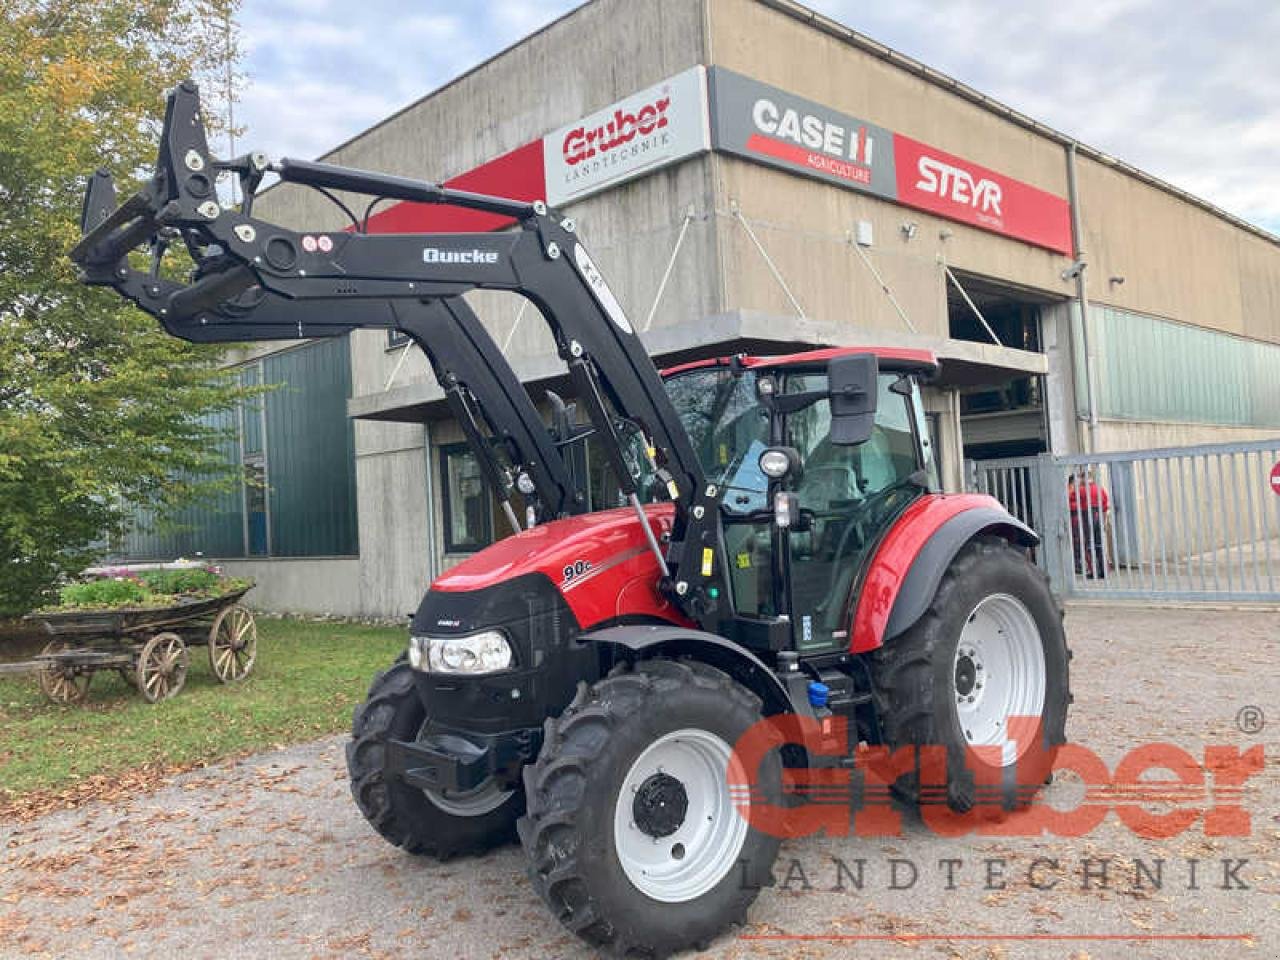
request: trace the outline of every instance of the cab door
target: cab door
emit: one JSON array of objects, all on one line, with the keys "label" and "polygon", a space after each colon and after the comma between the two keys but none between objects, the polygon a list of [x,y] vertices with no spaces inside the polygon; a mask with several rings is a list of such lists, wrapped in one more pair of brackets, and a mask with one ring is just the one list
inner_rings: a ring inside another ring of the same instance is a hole
[{"label": "cab door", "polygon": [[[871,438],[856,447],[831,443],[831,406],[825,397],[787,416],[785,426],[786,442],[799,452],[803,469],[790,485],[799,502],[801,523],[788,536],[790,569],[790,607],[797,649],[808,653],[847,647],[847,608],[850,590],[872,547],[907,505],[922,493],[920,471],[928,466],[915,412],[919,402],[918,389],[911,378],[882,372],[877,381],[877,410]],[[791,373],[785,377],[783,390],[788,393],[827,392],[826,373]]]}]

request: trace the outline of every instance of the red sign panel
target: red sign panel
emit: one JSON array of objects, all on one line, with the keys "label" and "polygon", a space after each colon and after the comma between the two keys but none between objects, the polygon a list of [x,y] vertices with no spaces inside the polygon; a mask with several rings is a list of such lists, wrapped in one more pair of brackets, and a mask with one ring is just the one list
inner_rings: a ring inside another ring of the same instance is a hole
[{"label": "red sign panel", "polygon": [[1072,251],[1069,204],[1065,199],[975,164],[895,132],[894,147],[898,202],[907,205],[1068,255]]},{"label": "red sign panel", "polygon": [[1270,475],[1270,485],[1273,492],[1280,496],[1280,461],[1273,466]]},{"label": "red sign panel", "polygon": [[746,142],[747,151],[781,160],[787,163],[859,184],[869,185],[871,181],[871,166],[831,157],[825,153],[756,133],[751,135]]},{"label": "red sign panel", "polygon": [[[545,183],[541,140],[524,145],[444,182],[445,187],[529,201],[544,199]],[[376,213],[369,219],[369,233],[420,233],[485,232],[503,228],[513,223],[511,219],[487,212],[441,205],[401,201]]]}]

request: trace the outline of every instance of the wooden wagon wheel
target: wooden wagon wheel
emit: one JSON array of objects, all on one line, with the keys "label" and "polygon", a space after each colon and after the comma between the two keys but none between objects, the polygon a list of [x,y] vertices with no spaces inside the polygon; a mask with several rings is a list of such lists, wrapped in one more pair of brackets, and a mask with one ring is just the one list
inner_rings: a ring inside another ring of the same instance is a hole
[{"label": "wooden wagon wheel", "polygon": [[232,604],[221,611],[214,621],[209,633],[208,654],[211,667],[218,680],[224,683],[242,680],[252,671],[256,658],[257,637],[256,622],[252,612],[242,604]]},{"label": "wooden wagon wheel", "polygon": [[[92,670],[63,664],[53,661],[44,661],[38,672],[38,682],[43,693],[53,702],[65,705],[80,703],[85,699],[92,679]],[[72,651],[74,647],[67,643],[55,640],[48,643],[41,652],[41,656],[45,656]]]},{"label": "wooden wagon wheel", "polygon": [[176,695],[184,686],[189,660],[188,650],[178,633],[164,632],[155,635],[147,641],[137,659],[135,668],[137,689],[148,702],[155,703]]}]

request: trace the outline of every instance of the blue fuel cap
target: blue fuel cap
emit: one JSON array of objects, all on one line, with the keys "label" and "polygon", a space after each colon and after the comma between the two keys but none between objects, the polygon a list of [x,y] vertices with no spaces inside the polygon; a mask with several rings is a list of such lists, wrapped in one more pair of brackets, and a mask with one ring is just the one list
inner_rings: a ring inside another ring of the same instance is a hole
[{"label": "blue fuel cap", "polygon": [[808,685],[808,695],[811,706],[815,708],[822,708],[827,705],[830,689],[828,685],[815,681],[811,681]]}]

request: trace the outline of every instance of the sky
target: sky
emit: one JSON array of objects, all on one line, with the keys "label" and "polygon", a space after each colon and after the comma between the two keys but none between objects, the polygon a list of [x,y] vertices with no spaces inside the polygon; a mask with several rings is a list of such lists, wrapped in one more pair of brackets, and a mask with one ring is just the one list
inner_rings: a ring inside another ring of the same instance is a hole
[{"label": "sky", "polygon": [[[1059,130],[1210,201],[1280,235],[1280,3],[1267,0],[949,0],[810,0],[809,6]],[[236,122],[248,127],[243,143],[275,156],[316,157],[579,4],[572,0],[244,0],[241,15],[248,83],[237,105]]]}]

